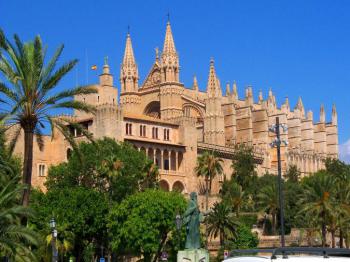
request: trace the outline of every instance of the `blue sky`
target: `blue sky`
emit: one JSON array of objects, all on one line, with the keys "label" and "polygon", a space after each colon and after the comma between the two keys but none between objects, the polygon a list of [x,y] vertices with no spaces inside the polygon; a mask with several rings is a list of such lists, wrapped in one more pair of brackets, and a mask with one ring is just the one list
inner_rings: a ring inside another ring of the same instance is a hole
[{"label": "blue sky", "polygon": [[[138,1],[126,0],[122,1],[40,0],[0,0],[0,26],[9,36],[16,32],[24,40],[29,40],[39,33],[51,52],[61,43],[65,44],[65,50],[61,61],[77,58],[81,60],[76,69],[62,83],[61,88],[73,86],[77,83],[86,83],[86,49],[88,56],[88,65],[97,64],[101,70],[104,56],[108,56],[110,66],[117,82],[119,74],[119,66],[122,58],[127,30],[129,24],[135,54],[142,82],[154,60],[154,47],[162,48],[168,11],[170,16],[176,47],[180,55],[181,72],[180,77],[186,86],[191,86],[193,74],[197,75],[200,88],[205,89],[207,80],[210,57],[214,57],[217,73],[224,88],[226,82],[236,80],[238,85],[240,96],[243,96],[245,86],[252,84],[255,98],[261,89],[266,97],[271,86],[280,104],[288,96],[293,107],[301,95],[306,109],[314,111],[314,118],[318,121],[320,104],[324,102],[328,122],[330,118],[332,102],[336,104],[338,113],[339,133],[339,143],[343,144],[350,139],[350,102],[348,86],[350,82],[350,1],[326,0],[263,1],[259,0],[231,1],[214,0],[208,1]],[[98,72],[89,70],[89,82],[96,82]]]}]

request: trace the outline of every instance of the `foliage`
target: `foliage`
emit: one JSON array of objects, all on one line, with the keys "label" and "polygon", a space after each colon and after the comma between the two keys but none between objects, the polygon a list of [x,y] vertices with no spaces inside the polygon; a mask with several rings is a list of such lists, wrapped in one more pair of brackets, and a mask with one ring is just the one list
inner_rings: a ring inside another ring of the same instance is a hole
[{"label": "foliage", "polygon": [[205,151],[202,155],[198,156],[197,160],[197,164],[195,168],[195,171],[198,176],[201,176],[205,178],[206,183],[208,183],[206,190],[207,190],[209,194],[211,194],[212,182],[212,181],[216,176],[221,175],[223,174],[223,170],[222,165],[223,160],[217,157],[214,152]]},{"label": "foliage", "polygon": [[56,88],[62,78],[75,67],[78,61],[74,60],[68,62],[56,69],[58,61],[63,50],[63,45],[58,48],[51,59],[48,60],[46,56],[46,49],[43,45],[40,36],[36,36],[34,40],[23,43],[18,35],[14,35],[14,43],[7,39],[0,28],[0,73],[2,73],[4,81],[0,81],[0,121],[3,121],[6,126],[11,129],[13,135],[9,145],[13,146],[23,130],[24,136],[24,144],[23,181],[27,186],[24,190],[22,202],[26,207],[29,202],[29,196],[32,176],[33,154],[33,144],[35,135],[40,149],[43,149],[44,143],[42,133],[45,127],[56,128],[74,145],[75,144],[69,133],[67,124],[76,125],[76,123],[72,123],[69,119],[53,117],[52,113],[58,114],[59,110],[68,108],[88,112],[92,112],[94,108],[82,102],[72,100],[73,96],[78,95],[96,93],[95,89],[91,87],[79,87],[57,91]]},{"label": "foliage", "polygon": [[245,145],[246,144],[241,144],[236,146],[236,151],[232,162],[233,176],[238,184],[242,186],[243,191],[244,191],[248,188],[255,182],[257,178],[257,174],[255,170],[256,164],[254,158],[254,156],[253,147]]},{"label": "foliage", "polygon": [[276,232],[277,220],[277,216],[279,208],[278,194],[277,193],[276,183],[272,183],[272,184],[267,185],[261,189],[260,193],[258,194],[259,204],[262,210],[263,211],[271,215],[272,219],[272,224],[273,232],[271,233],[275,234]]},{"label": "foliage", "polygon": [[237,229],[237,236],[230,246],[230,249],[248,249],[257,248],[259,241],[257,235],[254,233],[252,233],[250,228],[244,225],[240,225]]},{"label": "foliage", "polygon": [[25,185],[19,184],[20,179],[21,167],[20,162],[10,154],[10,152],[7,146],[5,146],[5,142],[3,130],[0,124],[0,257],[5,256],[17,261],[36,261],[36,258],[29,246],[34,246],[38,244],[38,236],[33,230],[21,224],[21,218],[26,217],[33,216],[34,214],[31,209],[20,205],[21,194]]},{"label": "foliage", "polygon": [[221,247],[224,246],[227,240],[231,240],[235,239],[236,235],[236,229],[238,225],[237,218],[232,215],[231,209],[225,202],[215,203],[210,213],[206,218],[208,226],[208,237],[215,238],[219,237]]},{"label": "foliage", "polygon": [[238,218],[240,215],[240,211],[243,206],[245,203],[245,199],[246,197],[245,192],[242,191],[242,187],[239,184],[238,185],[234,179],[227,180],[225,179],[222,185],[222,187],[220,191],[220,195],[223,202],[230,207],[231,207],[232,212],[236,212],[235,213]]},{"label": "foliage", "polygon": [[29,220],[33,227],[39,231],[48,244],[50,241],[50,233],[49,222],[52,216],[55,218],[57,226],[58,236],[57,246],[60,251],[68,255],[71,251],[77,257],[78,262],[85,250],[85,247],[91,244],[98,245],[104,244],[106,240],[105,238],[107,234],[106,219],[108,212],[108,202],[105,195],[92,189],[81,187],[76,187],[72,188],[64,188],[56,190],[50,190],[45,194],[38,191],[33,191],[31,203],[32,208],[36,211],[37,217]]},{"label": "foliage", "polygon": [[284,175],[284,177],[287,181],[296,183],[297,182],[299,181],[301,174],[299,170],[296,165],[290,165]]},{"label": "foliage", "polygon": [[175,231],[175,217],[177,213],[182,214],[186,208],[186,202],[183,196],[177,193],[172,193],[156,190],[145,190],[147,191],[134,194],[129,196],[120,203],[111,208],[108,224],[111,240],[111,244],[114,251],[121,255],[128,253],[139,256],[143,255],[145,261],[156,261],[170,237]]},{"label": "foliage", "polygon": [[[48,190],[81,186],[88,188],[93,188],[100,192],[108,193],[111,200],[120,201],[126,197],[126,196],[145,189],[157,187],[158,171],[150,160],[141,152],[139,152],[127,143],[117,143],[115,140],[108,138],[95,141],[95,144],[82,142],[78,147],[78,151],[73,150],[72,154],[67,163],[63,163],[51,168],[50,168],[46,184]],[[81,154],[81,159],[77,151]]]},{"label": "foliage", "polygon": [[334,188],[334,180],[324,171],[320,171],[312,175],[303,179],[303,190],[304,192],[299,201],[300,206],[302,207],[300,210],[300,214],[307,216],[311,226],[320,226],[322,234],[322,245],[325,246],[326,242],[326,232],[327,220],[330,216],[336,206],[334,204],[335,191]]}]

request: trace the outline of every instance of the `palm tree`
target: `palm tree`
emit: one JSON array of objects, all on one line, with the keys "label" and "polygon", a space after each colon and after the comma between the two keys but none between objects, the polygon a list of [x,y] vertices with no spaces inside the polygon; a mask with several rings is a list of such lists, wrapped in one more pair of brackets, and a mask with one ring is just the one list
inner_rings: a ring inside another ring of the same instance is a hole
[{"label": "palm tree", "polygon": [[[19,177],[17,176],[9,180],[4,184],[1,185],[0,194],[0,257],[5,256],[10,258],[14,261],[36,261],[36,257],[29,248],[30,245],[38,245],[38,235],[26,226],[23,226],[20,221],[22,217],[27,217],[33,215],[31,210],[27,207],[17,204],[17,203],[25,185],[21,184],[18,184]],[[4,174],[0,174],[0,176],[4,176]]]},{"label": "palm tree", "polygon": [[273,235],[277,234],[276,233],[276,226],[277,216],[279,208],[279,204],[276,186],[276,183],[273,183],[264,187],[263,187],[258,195],[258,203],[264,211],[265,212],[271,215],[272,219],[272,223]]},{"label": "palm tree", "polygon": [[335,205],[334,200],[335,195],[334,186],[334,180],[325,171],[321,171],[316,173],[310,177],[304,179],[304,191],[299,202],[301,208],[299,213],[310,218],[310,222],[321,226],[322,238],[322,246],[326,246],[326,233],[327,225],[330,221],[330,216],[333,210]]},{"label": "palm tree", "polygon": [[233,180],[235,179],[231,179],[229,180],[225,180],[223,184],[220,192],[222,200],[231,207],[232,211],[235,212],[237,217],[241,216],[240,215],[240,211],[242,207],[244,204],[244,200],[246,196],[245,192],[242,190],[242,186],[241,186]]},{"label": "palm tree", "polygon": [[206,210],[208,210],[208,196],[211,192],[212,184],[212,180],[218,175],[222,175],[223,171],[222,164],[223,160],[215,156],[214,152],[210,152],[206,151],[201,155],[197,158],[197,164],[195,168],[195,171],[198,176],[201,176],[205,178],[206,186]]},{"label": "palm tree", "polygon": [[0,93],[2,100],[0,100],[0,118],[8,128],[13,128],[14,132],[13,141],[16,141],[22,132],[24,132],[24,150],[23,173],[23,183],[27,185],[23,192],[22,203],[24,206],[28,206],[31,186],[33,158],[33,141],[35,135],[40,149],[43,147],[42,130],[47,126],[51,128],[52,135],[54,135],[53,129],[57,128],[74,146],[74,142],[68,131],[68,124],[73,125],[85,134],[88,134],[81,126],[65,118],[61,118],[53,117],[53,113],[63,109],[70,109],[81,110],[87,112],[93,112],[94,108],[82,102],[72,100],[73,96],[95,93],[96,89],[89,87],[78,87],[58,91],[57,86],[62,78],[71,71],[78,61],[74,60],[68,62],[56,69],[58,61],[63,50],[63,44],[58,48],[50,60],[46,59],[46,48],[43,47],[40,36],[36,36],[34,41],[23,43],[17,35],[14,35],[14,43],[11,43],[5,36],[0,28],[0,71],[6,81],[0,83]]},{"label": "palm tree", "polygon": [[236,236],[236,232],[238,225],[236,219],[233,215],[230,207],[223,202],[215,203],[213,209],[209,214],[206,219],[208,224],[208,234],[212,239],[212,237],[217,238],[219,235],[220,245],[224,246],[226,240],[230,239],[234,239]]}]

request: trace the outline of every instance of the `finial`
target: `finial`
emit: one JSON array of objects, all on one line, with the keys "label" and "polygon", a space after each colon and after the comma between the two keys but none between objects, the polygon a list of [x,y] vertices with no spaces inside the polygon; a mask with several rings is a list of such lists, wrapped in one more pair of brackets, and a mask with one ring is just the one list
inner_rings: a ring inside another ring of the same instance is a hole
[{"label": "finial", "polygon": [[212,57],[210,57],[210,64],[213,65],[214,63],[214,58]]},{"label": "finial", "polygon": [[263,94],[261,88],[259,91],[259,98],[258,102],[261,103],[263,102]]},{"label": "finial", "polygon": [[227,81],[226,86],[226,96],[230,96],[231,94],[230,87],[230,83],[231,82]]},{"label": "finial", "polygon": [[130,35],[130,25],[128,25],[127,28],[127,35]]},{"label": "finial", "polygon": [[108,56],[105,56],[104,59],[104,65],[108,65]]},{"label": "finial", "polygon": [[167,23],[170,23],[170,12],[168,10],[167,17]]},{"label": "finial", "polygon": [[159,48],[157,47],[155,49],[156,59],[158,62],[159,56]]}]

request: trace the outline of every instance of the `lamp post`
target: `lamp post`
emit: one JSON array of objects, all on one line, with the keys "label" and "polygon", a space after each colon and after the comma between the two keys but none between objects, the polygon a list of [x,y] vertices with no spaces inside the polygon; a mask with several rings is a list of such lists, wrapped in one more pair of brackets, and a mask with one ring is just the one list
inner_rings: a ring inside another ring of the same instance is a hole
[{"label": "lamp post", "polygon": [[58,253],[56,247],[56,240],[57,236],[56,223],[54,218],[53,217],[50,221],[50,225],[52,237],[51,243],[52,247],[52,262],[57,262],[58,260]]},{"label": "lamp post", "polygon": [[283,143],[288,146],[288,142],[280,139],[280,128],[281,126],[284,132],[288,130],[286,125],[282,124],[279,123],[279,117],[276,117],[276,124],[269,128],[269,131],[274,133],[276,136],[275,140],[271,143],[271,147],[276,147],[277,149],[278,174],[278,187],[279,203],[280,213],[281,235],[281,247],[285,247],[285,237],[284,218],[284,203],[283,192],[281,164],[281,157],[280,148],[282,143]]},{"label": "lamp post", "polygon": [[180,214],[177,214],[175,218],[175,222],[177,231],[177,235],[179,248],[180,248],[181,242],[181,231],[182,223],[182,219]]}]

